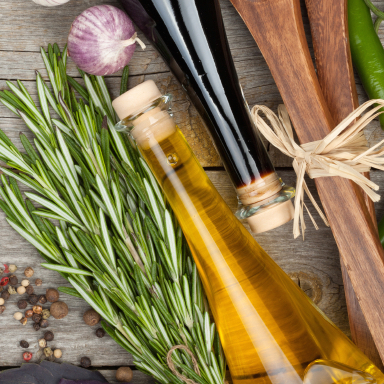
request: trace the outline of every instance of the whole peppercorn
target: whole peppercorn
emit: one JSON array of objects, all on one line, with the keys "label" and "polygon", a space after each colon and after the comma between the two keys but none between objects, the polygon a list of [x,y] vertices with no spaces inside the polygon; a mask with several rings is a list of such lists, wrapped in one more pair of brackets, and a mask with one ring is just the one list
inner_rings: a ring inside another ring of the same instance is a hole
[{"label": "whole peppercorn", "polygon": [[16,294],[17,292],[14,286],[9,286],[8,291],[10,295]]},{"label": "whole peppercorn", "polygon": [[42,314],[42,319],[46,320],[47,319],[50,317],[50,311],[47,309],[43,309]]},{"label": "whole peppercorn", "polygon": [[26,361],[30,361],[32,358],[33,354],[30,352],[24,352],[23,355],[23,359]]},{"label": "whole peppercorn", "polygon": [[0,305],[4,305],[5,301],[3,298],[0,298]]},{"label": "whole peppercorn", "polygon": [[6,290],[4,290],[1,294],[1,298],[5,299],[3,300],[8,300],[10,296],[10,293]]},{"label": "whole peppercorn", "polygon": [[16,276],[15,275],[11,275],[13,276],[10,276],[9,280],[9,284],[12,286],[16,286],[18,284],[18,280]]},{"label": "whole peppercorn", "polygon": [[32,285],[28,285],[25,289],[26,289],[26,293],[29,295],[32,295],[34,293],[34,289]]},{"label": "whole peppercorn", "polygon": [[42,338],[38,340],[39,347],[41,348],[45,348],[47,345],[47,341],[43,338]]},{"label": "whole peppercorn", "polygon": [[34,294],[33,294],[29,296],[28,299],[29,304],[34,305],[36,305],[38,302],[38,296]]},{"label": "whole peppercorn", "polygon": [[5,287],[9,282],[9,277],[5,276],[6,277],[2,277],[0,281],[0,286]]},{"label": "whole peppercorn", "polygon": [[20,322],[22,325],[26,325],[28,321],[28,319],[24,317],[20,320]]},{"label": "whole peppercorn", "polygon": [[47,328],[49,325],[48,320],[44,319],[40,321],[40,327],[43,328]]},{"label": "whole peppercorn", "polygon": [[27,341],[23,340],[21,341],[20,342],[20,346],[23,348],[29,348],[29,343]]},{"label": "whole peppercorn", "polygon": [[32,320],[36,323],[40,323],[41,319],[41,315],[36,313],[34,313],[32,317]]},{"label": "whole peppercorn", "polygon": [[98,328],[95,333],[97,334],[95,335],[99,338],[103,338],[105,336],[105,332],[103,328]]},{"label": "whole peppercorn", "polygon": [[23,299],[22,299],[18,301],[17,305],[19,309],[25,309],[27,306],[28,305],[27,300]]},{"label": "whole peppercorn", "polygon": [[67,316],[68,312],[68,308],[67,304],[63,302],[58,301],[56,302],[55,302],[51,305],[50,310],[51,315],[56,319],[61,319]]},{"label": "whole peppercorn", "polygon": [[47,299],[45,295],[40,295],[39,298],[39,303],[44,304],[47,302]]},{"label": "whole peppercorn", "polygon": [[33,306],[33,311],[34,313],[41,314],[42,312],[42,306],[38,305],[34,305],[36,306]]},{"label": "whole peppercorn", "polygon": [[40,324],[36,323],[35,324],[34,322],[33,327],[35,331],[39,331],[40,329]]},{"label": "whole peppercorn", "polygon": [[46,347],[45,349],[44,347],[44,355],[47,357],[49,357],[53,355],[53,352],[51,348],[50,347]]},{"label": "whole peppercorn", "polygon": [[15,273],[18,268],[17,267],[15,264],[10,264],[8,268],[9,269],[9,273]]},{"label": "whole peppercorn", "polygon": [[23,314],[20,312],[16,312],[13,317],[14,317],[15,320],[19,321],[23,318]]},{"label": "whole peppercorn", "polygon": [[56,289],[50,288],[46,290],[46,297],[49,302],[53,303],[58,301],[59,299],[59,293]]},{"label": "whole peppercorn", "polygon": [[25,317],[28,318],[32,317],[33,315],[34,314],[32,309],[29,309],[25,311]]},{"label": "whole peppercorn", "polygon": [[29,278],[30,277],[32,277],[34,273],[34,271],[31,267],[27,267],[24,271],[24,275]]},{"label": "whole peppercorn", "polygon": [[30,284],[29,280],[27,279],[25,279],[21,281],[21,285],[25,287],[29,286]]},{"label": "whole peppercorn", "polygon": [[3,292],[4,288],[0,283],[0,293]]},{"label": "whole peppercorn", "polygon": [[129,382],[131,381],[133,377],[133,373],[130,367],[120,367],[116,372],[116,380],[120,382]]},{"label": "whole peppercorn", "polygon": [[17,289],[17,293],[20,295],[22,295],[26,292],[26,288],[23,286],[19,286]]},{"label": "whole peppercorn", "polygon": [[80,365],[84,368],[89,368],[91,366],[91,362],[90,358],[86,357],[82,357],[80,361]]},{"label": "whole peppercorn", "polygon": [[53,341],[54,337],[54,335],[52,331],[47,331],[46,333],[45,331],[44,338],[47,341]]},{"label": "whole peppercorn", "polygon": [[53,353],[54,357],[59,359],[60,358],[62,357],[62,351],[59,349],[55,349]]},{"label": "whole peppercorn", "polygon": [[6,307],[4,305],[0,305],[0,314],[1,314],[5,311]]},{"label": "whole peppercorn", "polygon": [[100,316],[95,310],[91,308],[86,311],[83,316],[83,319],[86,324],[90,326],[93,326],[100,322],[101,317]]},{"label": "whole peppercorn", "polygon": [[35,285],[37,286],[41,286],[43,282],[42,281],[40,278],[37,278],[35,281]]}]

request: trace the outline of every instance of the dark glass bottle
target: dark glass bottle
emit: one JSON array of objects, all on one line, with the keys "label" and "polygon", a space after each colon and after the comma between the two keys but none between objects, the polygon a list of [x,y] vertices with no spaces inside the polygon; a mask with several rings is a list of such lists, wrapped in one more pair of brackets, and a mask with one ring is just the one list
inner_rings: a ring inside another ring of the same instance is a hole
[{"label": "dark glass bottle", "polygon": [[[284,223],[292,217],[292,205],[288,201],[294,193],[293,187],[282,189],[282,183],[275,172],[264,145],[256,132],[235,69],[224,28],[219,2],[215,0],[119,0],[128,14],[159,52],[181,84],[198,111],[213,138],[216,147],[237,191],[239,197],[244,206],[238,212],[239,217],[257,216],[268,208],[282,208],[281,203],[288,203],[289,214],[285,216]],[[262,226],[254,227],[256,232],[269,229],[264,217]],[[281,216],[275,214],[275,226],[283,224],[276,218]]]}]

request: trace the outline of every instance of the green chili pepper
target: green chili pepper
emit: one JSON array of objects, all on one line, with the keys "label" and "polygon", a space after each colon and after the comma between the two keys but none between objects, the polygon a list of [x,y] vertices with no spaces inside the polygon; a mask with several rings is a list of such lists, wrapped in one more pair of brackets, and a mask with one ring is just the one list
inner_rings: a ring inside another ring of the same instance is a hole
[{"label": "green chili pepper", "polygon": [[[384,49],[374,27],[371,16],[370,10],[363,0],[348,0],[348,19],[350,43],[353,64],[357,71],[362,82],[364,88],[370,99],[384,99]],[[381,114],[380,119],[381,126],[384,130],[384,114]]]}]

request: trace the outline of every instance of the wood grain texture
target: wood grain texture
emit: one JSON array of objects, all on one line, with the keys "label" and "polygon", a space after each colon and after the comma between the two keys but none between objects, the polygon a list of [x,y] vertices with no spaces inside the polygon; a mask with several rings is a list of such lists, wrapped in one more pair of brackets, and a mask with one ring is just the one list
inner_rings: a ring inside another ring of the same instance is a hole
[{"label": "wood grain texture", "polygon": [[[338,124],[359,106],[353,71],[349,40],[347,14],[347,0],[320,1],[306,0],[307,9],[310,22],[313,46],[319,82],[324,97],[335,124]],[[342,258],[341,265],[352,339],[355,343],[375,364],[379,369],[383,370],[383,364],[361,309]],[[362,191],[366,203],[374,225],[376,221],[373,201]],[[364,175],[369,178],[369,172]]]},{"label": "wood grain texture", "polygon": [[[255,0],[251,1],[231,0],[244,20],[258,44],[272,72],[301,143],[319,140],[328,134],[335,126],[318,83],[305,37],[299,0]],[[338,177],[318,178],[316,183],[323,205],[355,291],[380,355],[384,358],[384,309],[381,303],[384,292],[384,252],[378,237],[376,228],[373,223],[362,195],[354,183]],[[369,278],[372,282],[369,286],[365,283]]]}]

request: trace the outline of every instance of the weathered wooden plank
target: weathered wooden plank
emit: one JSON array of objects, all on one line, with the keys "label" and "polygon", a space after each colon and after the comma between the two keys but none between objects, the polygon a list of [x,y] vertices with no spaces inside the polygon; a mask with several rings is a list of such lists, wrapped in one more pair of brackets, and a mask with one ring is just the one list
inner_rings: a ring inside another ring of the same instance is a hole
[{"label": "weathered wooden plank", "polygon": [[[277,263],[299,283],[304,290],[312,297],[319,306],[343,331],[349,335],[348,322],[337,248],[330,229],[323,224],[313,208],[309,207],[321,229],[316,232],[307,216],[306,220],[308,227],[304,243],[300,238],[294,240],[292,234],[292,222],[272,231],[254,236],[257,240]],[[55,334],[55,340],[51,345],[62,348],[64,355],[63,360],[77,364],[83,355],[91,357],[94,366],[116,366],[133,363],[131,357],[126,353],[109,338],[97,339],[94,332],[97,327],[90,328],[83,323],[82,314],[88,307],[82,300],[62,294],[62,299],[70,306],[70,313],[64,320],[50,320],[50,328]],[[20,267],[17,274],[21,279],[23,269],[31,265],[35,270],[34,278],[41,277],[44,282],[43,286],[35,290],[39,293],[43,293],[47,287],[55,287],[68,284],[57,273],[43,269],[39,264],[43,261],[35,249],[15,232],[5,221],[4,214],[0,212],[0,263],[14,263]],[[12,318],[13,313],[17,311],[16,302],[19,296],[14,296],[6,303],[7,309],[0,317],[0,328],[5,336],[0,338],[0,366],[18,365],[22,362],[21,349],[18,344],[21,339],[26,339],[31,343],[31,351],[37,352],[36,342],[43,332],[34,332],[31,322],[24,327]],[[237,210],[237,200],[232,186],[225,171],[209,171],[208,175],[233,211]],[[384,175],[380,172],[372,172],[372,179],[384,189]],[[295,183],[293,171],[281,170],[280,175],[289,183]],[[379,219],[384,211],[384,204],[380,202],[377,206]],[[316,195],[313,182],[309,181],[311,191]]]}]

